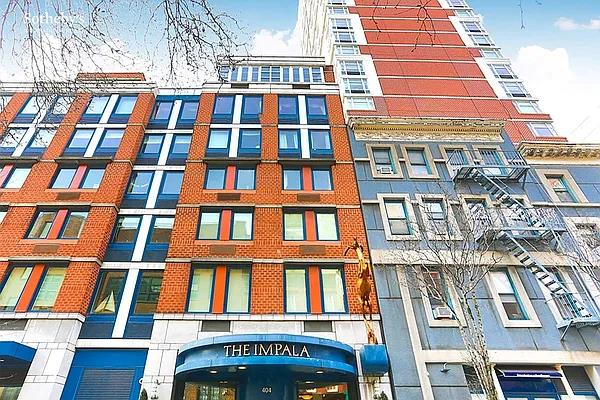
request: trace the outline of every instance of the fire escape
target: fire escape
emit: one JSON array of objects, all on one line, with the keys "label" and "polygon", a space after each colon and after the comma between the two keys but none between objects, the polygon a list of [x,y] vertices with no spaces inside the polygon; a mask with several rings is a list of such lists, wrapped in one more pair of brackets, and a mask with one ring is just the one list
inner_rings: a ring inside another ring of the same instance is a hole
[{"label": "fire escape", "polygon": [[479,203],[469,203],[469,210],[475,226],[476,239],[481,240],[489,234],[504,249],[513,255],[524,267],[528,268],[542,285],[547,288],[550,297],[550,301],[563,319],[556,326],[564,329],[562,339],[570,327],[600,326],[600,312],[578,274],[573,274],[579,281],[578,290],[573,290],[573,284],[568,284],[557,268],[547,266],[532,254],[535,245],[548,246],[553,250],[558,251],[561,245],[561,234],[567,230],[561,215],[552,208],[535,208],[529,207],[515,195],[511,193],[510,184],[524,183],[530,167],[518,152],[504,152],[494,149],[481,149],[476,151],[457,150],[451,153],[447,163],[455,184],[461,182],[475,182],[488,193],[498,206],[499,222],[493,219],[490,212]]}]

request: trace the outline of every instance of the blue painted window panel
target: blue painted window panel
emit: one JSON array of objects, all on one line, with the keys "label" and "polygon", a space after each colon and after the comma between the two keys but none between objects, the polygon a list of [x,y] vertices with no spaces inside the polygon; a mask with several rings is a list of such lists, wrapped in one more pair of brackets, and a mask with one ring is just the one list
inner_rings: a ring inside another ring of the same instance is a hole
[{"label": "blue painted window panel", "polygon": [[306,98],[307,120],[308,124],[328,124],[328,115],[327,111],[326,100],[324,96],[307,96]]},{"label": "blue painted window panel", "polygon": [[130,261],[133,254],[134,248],[138,233],[138,229],[140,224],[141,218],[137,216],[122,216],[117,219],[112,239],[105,257],[105,261]]},{"label": "blue painted window panel", "polygon": [[170,239],[174,222],[174,217],[154,217],[152,223],[144,253],[141,260],[148,262],[163,262],[166,258]]},{"label": "blue painted window panel", "polygon": [[99,122],[111,96],[93,96],[90,101],[84,113],[80,119],[80,123],[90,123]]},{"label": "blue painted window panel", "polygon": [[122,137],[124,133],[124,129],[106,129],[94,153],[94,156],[114,156],[116,153],[121,142]]},{"label": "blue painted window panel", "polygon": [[299,124],[298,96],[278,96],[278,119],[280,124]]},{"label": "blue painted window panel", "polygon": [[169,171],[164,173],[162,184],[160,189],[155,208],[174,208],[178,201],[183,179],[183,171]]},{"label": "blue painted window panel", "polygon": [[216,96],[215,101],[212,117],[212,123],[231,123],[233,118],[233,110],[234,106],[235,96]]},{"label": "blue painted window panel", "polygon": [[153,322],[153,315],[156,311],[163,275],[163,271],[147,270],[141,272],[132,304],[132,308],[127,323],[125,331],[125,338],[134,338],[147,339],[151,337]]},{"label": "blue painted window panel", "polygon": [[229,152],[230,138],[231,134],[231,130],[227,129],[211,129],[209,135],[207,150],[207,155],[216,156],[228,156]]},{"label": "blue painted window panel", "polygon": [[279,157],[301,157],[300,136],[300,130],[280,129],[279,132]]},{"label": "blue painted window panel", "polygon": [[72,102],[73,102],[74,96],[58,96],[53,105],[49,109],[47,114],[45,115],[44,120],[45,123],[60,123],[68,111]]},{"label": "blue painted window panel", "polygon": [[312,170],[313,190],[318,191],[329,191],[333,189],[332,181],[332,177],[330,169],[316,169],[316,168]]},{"label": "blue painted window panel", "polygon": [[172,165],[184,165],[187,159],[191,143],[191,135],[174,135],[170,151],[167,160],[167,164]]},{"label": "blue painted window panel", "polygon": [[43,98],[39,98],[35,96],[31,96],[22,108],[18,114],[13,120],[13,122],[18,123],[29,123],[33,121],[36,116],[39,112],[45,100]]},{"label": "blue painted window panel", "polygon": [[71,138],[69,143],[65,149],[63,154],[66,155],[83,156],[87,148],[94,133],[94,129],[76,129]]},{"label": "blue painted window panel", "polygon": [[183,101],[181,107],[180,114],[176,125],[178,128],[191,127],[194,125],[197,116],[199,101]]},{"label": "blue painted window panel", "polygon": [[5,155],[11,155],[15,151],[16,147],[20,144],[24,137],[27,131],[26,129],[18,128],[9,128],[0,138],[0,154]]},{"label": "blue painted window panel", "polygon": [[283,190],[303,190],[303,185],[302,172],[299,168],[289,169],[283,169]]},{"label": "blue painted window panel", "polygon": [[123,200],[122,207],[127,208],[144,208],[147,201],[148,195],[154,174],[152,171],[133,171]]},{"label": "blue painted window panel", "polygon": [[150,135],[145,135],[144,137],[136,163],[143,164],[156,164],[160,156],[161,149],[164,141],[164,135],[158,135],[152,134]]},{"label": "blue painted window panel", "polygon": [[216,168],[208,168],[207,171],[205,186],[205,189],[216,190],[224,189],[225,185],[226,168]]},{"label": "blue painted window panel", "polygon": [[263,100],[261,95],[249,95],[243,97],[242,111],[241,120],[242,123],[260,123],[260,116],[263,108],[262,101]]},{"label": "blue painted window panel", "polygon": [[259,156],[261,149],[261,129],[240,129],[240,134],[238,150],[238,156]]},{"label": "blue painted window panel", "polygon": [[39,128],[34,135],[30,141],[26,149],[24,150],[23,155],[31,155],[40,154],[44,152],[52,140],[56,132],[56,129]]},{"label": "blue painted window panel", "polygon": [[331,138],[329,130],[309,130],[309,134],[310,148],[311,157],[329,157],[333,156],[333,152],[332,147]]},{"label": "blue painted window panel", "polygon": [[112,114],[109,119],[109,123],[127,123],[137,100],[137,96],[120,96],[117,102]]}]

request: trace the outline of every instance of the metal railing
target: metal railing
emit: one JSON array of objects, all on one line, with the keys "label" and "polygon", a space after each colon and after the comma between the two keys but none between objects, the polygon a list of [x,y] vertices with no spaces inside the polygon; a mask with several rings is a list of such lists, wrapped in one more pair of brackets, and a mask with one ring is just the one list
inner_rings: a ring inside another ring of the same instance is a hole
[{"label": "metal railing", "polygon": [[470,171],[474,168],[480,169],[489,175],[501,178],[519,177],[529,166],[519,152],[513,151],[504,151],[493,149],[479,149],[475,150],[457,149],[448,153],[447,165],[452,178],[461,177],[466,177]]},{"label": "metal railing", "polygon": [[581,292],[571,292],[558,295],[553,295],[547,302],[555,307],[562,319],[558,324],[560,328],[570,323],[581,324],[596,324],[600,323],[600,314],[596,305],[592,298],[587,293]]}]

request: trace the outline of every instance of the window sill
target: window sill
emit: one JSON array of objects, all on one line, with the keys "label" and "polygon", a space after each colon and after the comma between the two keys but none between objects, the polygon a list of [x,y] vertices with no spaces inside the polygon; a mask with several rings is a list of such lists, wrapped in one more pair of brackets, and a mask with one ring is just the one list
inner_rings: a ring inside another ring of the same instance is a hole
[{"label": "window sill", "polygon": [[24,238],[20,240],[19,244],[77,244],[79,240],[80,239],[46,239],[28,238]]},{"label": "window sill", "polygon": [[287,240],[283,239],[283,245],[286,246],[308,245],[340,245],[341,241],[339,240],[327,241],[322,241],[316,240],[312,241],[306,240]]}]

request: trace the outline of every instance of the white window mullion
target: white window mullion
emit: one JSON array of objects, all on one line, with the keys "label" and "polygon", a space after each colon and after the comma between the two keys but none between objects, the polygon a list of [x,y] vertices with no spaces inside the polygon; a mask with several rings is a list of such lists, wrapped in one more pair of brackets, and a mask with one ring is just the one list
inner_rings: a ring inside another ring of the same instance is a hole
[{"label": "white window mullion", "polygon": [[147,240],[152,219],[152,215],[144,215],[140,224],[137,238],[132,257],[132,262],[141,261],[145,248]]},{"label": "white window mullion", "polygon": [[146,205],[146,208],[154,208],[156,203],[160,188],[164,172],[165,171],[156,171],[153,176],[153,180],[150,188]]},{"label": "white window mullion", "polygon": [[238,150],[239,144],[240,129],[239,127],[231,128],[229,152],[228,156],[231,157],[237,157]]},{"label": "white window mullion", "polygon": [[117,314],[114,327],[113,326],[112,338],[122,338],[124,335],[136,287],[140,270],[138,269],[130,269],[128,272]]},{"label": "white window mullion", "polygon": [[240,124],[241,122],[242,106],[243,95],[236,95],[235,98],[233,114],[233,118],[232,123],[235,124]]},{"label": "white window mullion", "polygon": [[36,129],[36,124],[31,124],[28,128],[25,134],[13,152],[12,156],[14,157],[18,157],[22,155],[22,154],[33,137],[35,133]]},{"label": "white window mullion", "polygon": [[167,129],[175,129],[176,127],[177,120],[182,106],[182,100],[175,100],[173,106],[168,124]]},{"label": "white window mullion", "polygon": [[165,135],[160,153],[158,163],[158,165],[166,165],[173,139],[173,133],[169,133]]},{"label": "white window mullion", "polygon": [[310,148],[309,133],[307,128],[303,128],[300,130],[300,134],[301,154],[302,158],[310,158]]},{"label": "white window mullion", "polygon": [[96,128],[94,133],[89,143],[85,153],[84,152],[84,157],[92,157],[97,147],[104,132],[105,128],[103,127],[100,127]]},{"label": "white window mullion", "polygon": [[102,124],[108,123],[109,119],[118,100],[119,96],[118,94],[112,94],[108,102],[100,119],[99,123]]},{"label": "white window mullion", "polygon": [[299,122],[302,126],[307,124],[307,117],[306,102],[305,95],[299,95],[298,97],[298,101],[299,109],[298,107],[299,115]]}]

